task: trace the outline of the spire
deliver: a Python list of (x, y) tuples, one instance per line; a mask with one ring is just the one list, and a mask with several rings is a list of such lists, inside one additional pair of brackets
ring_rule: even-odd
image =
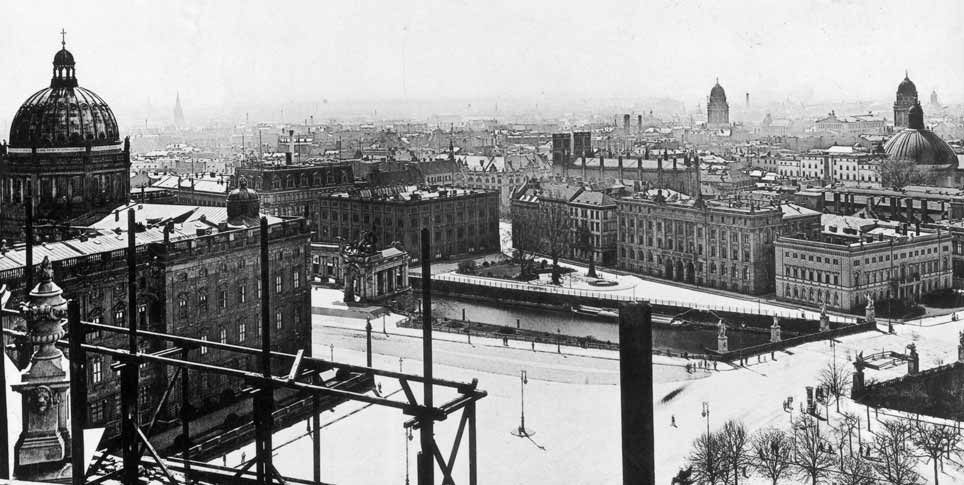
[(908, 69), (905, 68), (905, 80), (909, 80), (909, 73)]
[(65, 39), (66, 33), (65, 29), (62, 28), (61, 34), (62, 36), (62, 49), (65, 50), (66, 50), (65, 45), (66, 44)]

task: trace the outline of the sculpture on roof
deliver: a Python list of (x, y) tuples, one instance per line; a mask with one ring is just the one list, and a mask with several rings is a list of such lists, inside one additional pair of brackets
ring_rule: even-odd
[(718, 337), (721, 338), (725, 338), (726, 336), (726, 325), (721, 318), (718, 322), (718, 332), (719, 330)]

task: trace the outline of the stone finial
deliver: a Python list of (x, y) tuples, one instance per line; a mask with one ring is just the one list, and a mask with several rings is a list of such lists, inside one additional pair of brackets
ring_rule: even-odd
[(22, 433), (15, 447), (15, 473), (18, 478), (41, 481), (62, 476), (70, 457), (69, 441), (70, 437), (68, 421), (69, 411), (69, 367), (62, 351), (56, 347), (56, 342), (66, 335), (65, 325), (67, 301), (62, 297), (63, 290), (53, 281), (53, 271), (50, 259), (45, 257), (40, 266), (40, 281), (30, 292), (26, 301), (20, 304), (20, 313), (26, 323), (28, 340), (36, 349), (27, 368), (22, 371), (21, 383), (12, 386), (15, 391), (21, 394), (22, 404)]

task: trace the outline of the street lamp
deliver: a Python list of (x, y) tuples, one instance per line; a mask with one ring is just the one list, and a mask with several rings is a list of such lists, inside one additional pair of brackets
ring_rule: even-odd
[(557, 327), (557, 353), (561, 353), (561, 329)]
[(708, 438), (710, 434), (710, 426), (709, 422), (710, 410), (709, 403), (706, 401), (702, 401), (702, 409), (701, 416), (706, 419), (706, 425), (707, 430), (706, 432)]
[(525, 387), (528, 382), (526, 370), (522, 370), (520, 373), (521, 406), (520, 407), (520, 423), (519, 427), (511, 432), (514, 436), (521, 437), (529, 437), (535, 434), (534, 431), (525, 427), (524, 410), (524, 391)]
[(330, 344), (330, 361), (334, 362), (333, 361), (334, 359), (333, 356), (333, 344)]

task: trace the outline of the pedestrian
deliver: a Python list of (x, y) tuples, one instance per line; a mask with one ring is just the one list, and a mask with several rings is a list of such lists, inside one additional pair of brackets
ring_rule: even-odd
[(533, 341), (532, 340), (531, 345), (532, 351), (535, 352), (535, 342)]
[(225, 455), (223, 455), (222, 458), (222, 463), (225, 468), (226, 466), (227, 456)]
[(242, 452), (241, 457), (241, 464), (247, 463), (246, 462), (246, 456), (245, 452)]
[(671, 426), (675, 428), (676, 427), (677, 427), (675, 419), (675, 415), (671, 415)]
[(717, 369), (717, 363), (715, 360), (713, 364), (714, 371), (718, 370)]
[(306, 420), (306, 433), (309, 434), (311, 433), (311, 422), (310, 420)]
[(378, 395), (380, 396), (382, 392), (382, 384), (379, 382), (377, 385)]
[(771, 360), (775, 360), (775, 355), (773, 351), (771, 351)]

